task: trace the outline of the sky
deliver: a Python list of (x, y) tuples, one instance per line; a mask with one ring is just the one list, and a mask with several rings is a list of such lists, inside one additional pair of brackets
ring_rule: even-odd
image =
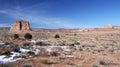
[(0, 0), (0, 27), (10, 27), (12, 23), (16, 21), (17, 20), (24, 20), (29, 21), (30, 25), (30, 27), (35, 28), (52, 28), (50, 29), (59, 28), (86, 28), (101, 27), (110, 24), (120, 26), (120, 0)]

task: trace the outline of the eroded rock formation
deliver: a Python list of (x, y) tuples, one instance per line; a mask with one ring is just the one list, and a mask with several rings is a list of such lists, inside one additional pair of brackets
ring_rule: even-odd
[(12, 25), (10, 29), (10, 32), (13, 33), (17, 33), (24, 32), (22, 33), (30, 31), (30, 30), (29, 22), (27, 21), (21, 20), (17, 20), (19, 21), (15, 21)]

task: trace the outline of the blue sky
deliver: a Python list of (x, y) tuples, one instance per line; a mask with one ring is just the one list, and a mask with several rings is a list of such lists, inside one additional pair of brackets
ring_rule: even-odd
[(10, 27), (12, 23), (13, 22), (17, 20), (26, 20), (30, 22), (30, 26), (36, 28), (81, 28), (102, 27), (102, 26), (110, 24), (115, 25), (120, 25), (120, 0), (0, 0), (0, 27), (7, 26), (5, 27)]

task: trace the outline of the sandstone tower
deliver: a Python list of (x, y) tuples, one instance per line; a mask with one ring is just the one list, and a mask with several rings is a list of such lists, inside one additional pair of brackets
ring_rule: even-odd
[(19, 21), (15, 21), (12, 25), (10, 29), (10, 32), (13, 33), (20, 33), (29, 32), (30, 30), (29, 22), (27, 21), (21, 20), (17, 20)]

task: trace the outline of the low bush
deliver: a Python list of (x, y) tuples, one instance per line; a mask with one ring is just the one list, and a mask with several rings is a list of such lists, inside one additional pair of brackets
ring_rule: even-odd
[(98, 67), (98, 65), (96, 64), (92, 64), (92, 67)]
[(31, 46), (30, 42), (24, 42), (22, 47), (26, 49), (29, 49)]
[(10, 43), (9, 42), (5, 42), (5, 45), (9, 45)]
[(31, 51), (29, 51), (28, 54), (33, 55), (35, 55), (35, 53)]
[(26, 64), (21, 67), (32, 67), (32, 65)]
[(42, 46), (44, 44), (41, 42), (36, 42), (36, 45)]
[(11, 47), (13, 51), (17, 52), (21, 49), (20, 48), (17, 44), (10, 44), (10, 49)]
[(25, 39), (32, 39), (32, 35), (30, 33), (26, 33), (24, 36)]
[(16, 52), (21, 53), (20, 48), (16, 48), (12, 51)]
[(60, 38), (59, 34), (57, 34), (53, 37), (56, 38)]
[(58, 56), (58, 53), (56, 52), (51, 52), (50, 55), (53, 56)]
[(100, 65), (107, 65), (107, 63), (105, 61), (101, 60), (99, 62)]
[(13, 64), (11, 63), (2, 63), (1, 65), (0, 63), (0, 67), (13, 67)]
[(14, 34), (14, 39), (18, 39), (19, 37), (19, 35), (18, 34)]
[(0, 55), (7, 55), (7, 56), (11, 55), (11, 52), (9, 51), (5, 51)]
[(29, 42), (25, 42), (24, 44), (23, 42), (23, 46), (30, 46), (30, 43)]
[(44, 59), (40, 61), (42, 62), (40, 63), (45, 64), (49, 64), (48, 60), (46, 59)]

